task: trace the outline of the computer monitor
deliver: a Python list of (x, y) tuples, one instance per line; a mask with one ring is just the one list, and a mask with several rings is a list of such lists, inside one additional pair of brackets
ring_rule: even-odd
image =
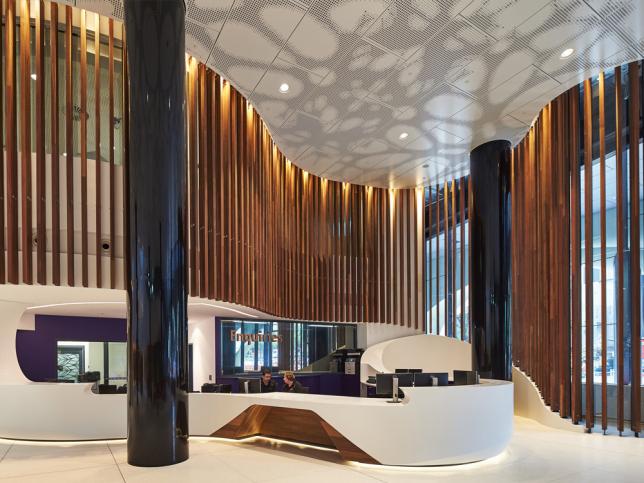
[(431, 374), (427, 373), (415, 373), (414, 376), (414, 386), (417, 387), (424, 387), (431, 386), (432, 384), (432, 378)]
[(376, 394), (383, 396), (391, 396), (393, 391), (393, 387), (392, 382), (394, 374), (376, 374)]
[[(241, 393), (260, 393), (261, 391), (260, 379), (256, 378), (251, 379), (249, 378), (239, 378), (239, 389)], [(246, 390), (246, 381), (248, 384), (248, 390)]]
[(398, 373), (393, 376), (398, 378), (398, 386), (401, 387), (411, 387), (415, 384), (413, 384), (414, 380), (414, 374), (412, 373)]
[[(388, 373), (390, 374), (376, 374), (376, 396), (383, 396), (392, 397), (393, 393), (393, 379), (394, 377), (398, 378), (398, 387), (413, 387), (413, 374), (405, 373), (400, 373), (394, 374)], [(402, 392), (399, 389), (399, 397), (403, 396)]]
[(422, 373), (422, 369), (413, 369), (405, 368), (401, 368), (399, 369), (395, 369), (395, 373), (397, 374), (402, 373)]
[(454, 385), (470, 385), (477, 384), (477, 373), (478, 372), (474, 371), (454, 370)]
[[(428, 374), (432, 377), (437, 378), (438, 382), (438, 386), (447, 386), (448, 384), (448, 373), (446, 372), (442, 372), (440, 373), (426, 373)], [(432, 385), (434, 385), (433, 382)]]

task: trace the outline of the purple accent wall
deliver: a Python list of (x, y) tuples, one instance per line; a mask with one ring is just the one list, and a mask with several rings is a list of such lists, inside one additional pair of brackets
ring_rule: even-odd
[(81, 317), (42, 315), (35, 315), (35, 330), (18, 330), (16, 336), (16, 349), (18, 362), (25, 376), (32, 381), (40, 382), (57, 377), (57, 341), (117, 342), (127, 342), (126, 319), (112, 318)]

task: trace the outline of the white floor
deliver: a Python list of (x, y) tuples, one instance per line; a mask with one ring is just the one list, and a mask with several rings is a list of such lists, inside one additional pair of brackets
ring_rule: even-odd
[(527, 419), (516, 418), (514, 439), (506, 452), (490, 461), (455, 467), (420, 469), (374, 467), (343, 462), (336, 452), (259, 440), (241, 443), (199, 439), (191, 441), (191, 455), (188, 461), (171, 467), (155, 468), (132, 467), (127, 464), (125, 442), (60, 444), (15, 442), (0, 439), (0, 481), (31, 482), (95, 483), (112, 482), (256, 482), (334, 482), (407, 482), (437, 480), (484, 482), (644, 482), (644, 438), (592, 435), (554, 430)]

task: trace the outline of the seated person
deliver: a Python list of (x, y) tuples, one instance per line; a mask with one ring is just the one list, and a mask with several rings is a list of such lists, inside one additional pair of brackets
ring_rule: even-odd
[(284, 392), (291, 392), (298, 393), (302, 392), (302, 385), (297, 381), (296, 381), (294, 373), (291, 371), (286, 371), (283, 380), (284, 384), (283, 389)]
[(266, 367), (262, 367), (261, 371), (260, 390), (261, 393), (276, 392), (276, 384), (272, 377), (271, 371)]

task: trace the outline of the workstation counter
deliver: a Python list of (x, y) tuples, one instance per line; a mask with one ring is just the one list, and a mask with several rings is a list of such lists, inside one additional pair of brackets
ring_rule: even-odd
[[(190, 393), (189, 427), (191, 435), (242, 439), (255, 435), (260, 435), (337, 448), (341, 455), (349, 460), (390, 465), (417, 466), (458, 464), (482, 460), (499, 454), (508, 444), (512, 434), (513, 388), (511, 382), (482, 380), (481, 384), (466, 386), (418, 387), (403, 388), (404, 398), (399, 404), (388, 403), (386, 399), (286, 393), (248, 394)], [(51, 440), (79, 440), (121, 438), (126, 436), (126, 394), (100, 395), (92, 393), (90, 384), (27, 384), (0, 386), (0, 399), (7, 402), (0, 414), (0, 437), (20, 439)]]

